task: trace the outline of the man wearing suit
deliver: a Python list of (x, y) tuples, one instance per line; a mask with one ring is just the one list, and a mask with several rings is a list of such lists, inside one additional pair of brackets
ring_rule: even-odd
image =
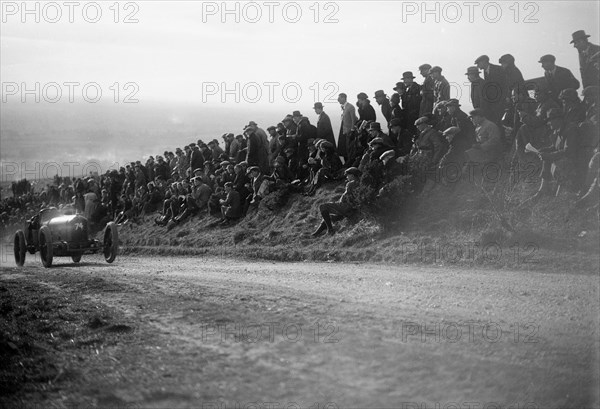
[(433, 91), (434, 101), (434, 105), (442, 101), (446, 101), (450, 99), (450, 87), (449, 83), (442, 74), (442, 68), (438, 66), (433, 66), (429, 71), (430, 76), (434, 81), (434, 87)]
[(488, 55), (482, 55), (475, 60), (476, 66), (482, 70), (485, 83), (485, 88), (483, 96), (489, 105), (489, 113), (490, 117), (488, 119), (497, 124), (502, 129), (501, 119), (504, 112), (506, 99), (509, 95), (508, 90), (507, 78), (504, 70), (500, 66), (490, 63)]
[(572, 39), (571, 44), (578, 50), (582, 83), (584, 89), (589, 86), (600, 86), (600, 73), (597, 64), (594, 64), (594, 60), (598, 61), (598, 53), (600, 53), (600, 46), (593, 44), (588, 41), (589, 35), (586, 34), (584, 30), (578, 30), (572, 34)]
[(572, 88), (576, 90), (580, 87), (580, 84), (569, 69), (555, 65), (556, 58), (552, 55), (545, 55), (540, 58), (539, 63), (541, 63), (542, 67), (545, 71), (544, 74), (550, 95), (557, 102), (561, 91), (567, 88)]
[(313, 108), (318, 117), (317, 124), (317, 139), (324, 139), (328, 141), (333, 144), (334, 148), (336, 147), (336, 144), (330, 118), (323, 110), (323, 106), (321, 102), (316, 102)]
[(433, 78), (429, 74), (429, 70), (432, 68), (430, 64), (422, 64), (419, 68), (420, 74), (424, 77), (424, 81), (421, 86), (421, 90), (420, 94), (422, 98), (421, 99), (419, 114), (419, 118), (425, 115), (424, 114), (433, 112), (434, 98), (434, 82)]
[(343, 157), (346, 161), (348, 156), (347, 143), (347, 135), (351, 132), (352, 128), (357, 120), (355, 111), (355, 107), (347, 101), (347, 95), (344, 93), (340, 93), (338, 97), (338, 102), (340, 103), (342, 110), (341, 123), (340, 132), (338, 140), (338, 154)]

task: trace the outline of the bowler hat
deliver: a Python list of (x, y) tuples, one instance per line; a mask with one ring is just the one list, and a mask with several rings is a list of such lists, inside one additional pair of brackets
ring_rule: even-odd
[(466, 71), (465, 75), (475, 74), (479, 75), (479, 68), (475, 66), (472, 66), (467, 68), (467, 73)]
[(302, 113), (301, 115), (300, 111), (293, 111), (293, 112), (292, 116), (295, 117), (302, 117)]
[(357, 99), (361, 100), (364, 99), (368, 99), (368, 97), (366, 93), (362, 92), (357, 95)]
[(317, 109), (317, 108), (321, 109), (323, 108), (323, 104), (321, 102), (317, 102), (315, 103), (314, 104), (313, 109)]
[(402, 79), (413, 79), (417, 78), (413, 75), (412, 71), (407, 71), (402, 74)]
[(349, 167), (351, 168), (346, 169), (344, 173), (346, 175), (350, 174), (356, 176), (356, 177), (360, 177), (362, 173), (358, 168), (354, 167)]
[(587, 35), (584, 30), (577, 30), (579, 31), (575, 31), (572, 35), (572, 41), (569, 43), (573, 43), (578, 40), (591, 37), (589, 36), (591, 35)]
[(395, 87), (392, 89), (395, 91), (399, 91), (401, 89), (405, 90), (406, 89), (406, 85), (402, 82), (397, 82)]
[(555, 56), (549, 54), (547, 55), (543, 55), (538, 62), (541, 63), (545, 62), (549, 62), (554, 63), (556, 60)]
[(382, 90), (377, 90), (375, 93), (374, 98), (383, 97), (387, 96), (386, 95), (384, 91)]
[(474, 63), (477, 64), (482, 61), (490, 62), (489, 61), (489, 57), (486, 55), (481, 55), (476, 59)]
[(369, 131), (374, 130), (381, 131), (381, 127), (380, 123), (376, 122), (371, 122), (369, 127)]

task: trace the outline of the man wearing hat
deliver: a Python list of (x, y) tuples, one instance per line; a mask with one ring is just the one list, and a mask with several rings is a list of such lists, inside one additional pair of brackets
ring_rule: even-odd
[(258, 166), (262, 172), (268, 172), (270, 168), (268, 160), (268, 149), (266, 152), (263, 148), (263, 145), (260, 137), (256, 133), (254, 126), (247, 126), (244, 131), (244, 132), (247, 137), (247, 153), (246, 160), (250, 166)]
[(361, 121), (376, 121), (376, 114), (374, 109), (370, 102), (366, 93), (362, 92), (357, 95), (357, 103), (359, 119)]
[(340, 131), (338, 139), (338, 153), (346, 162), (348, 159), (348, 154), (347, 137), (357, 120), (356, 116), (355, 107), (347, 101), (347, 95), (344, 93), (340, 93), (338, 97), (338, 103), (340, 103), (342, 111)]
[(431, 77), (434, 81), (434, 87), (433, 92), (434, 104), (438, 103), (442, 101), (446, 101), (450, 99), (450, 87), (449, 83), (442, 74), (442, 68), (438, 66), (435, 66), (430, 69), (429, 73)]
[(299, 111), (294, 111), (292, 116), (294, 121), (297, 125), (297, 131), (295, 136), (295, 140), (297, 144), (297, 153), (300, 163), (306, 163), (308, 156), (308, 139), (312, 139), (316, 138), (317, 132), (317, 128), (311, 124), (308, 118), (303, 116)]
[(477, 163), (478, 166), (482, 166), (497, 159), (501, 155), (503, 148), (503, 140), (501, 136), (499, 128), (492, 122), (486, 118), (483, 110), (477, 108), (469, 112), (471, 120), (475, 126), (476, 138), (476, 143), (469, 149), (465, 152), (468, 162)]
[(507, 103), (509, 103), (508, 99), (512, 93), (515, 89), (518, 95), (523, 95), (527, 93), (525, 87), (525, 83), (524, 78), (519, 68), (515, 64), (515, 58), (510, 54), (506, 54), (499, 57), (499, 62), (505, 74), (507, 83), (507, 90), (508, 94), (507, 99)]
[(589, 86), (600, 86), (600, 73), (597, 64), (593, 64), (595, 59), (591, 58), (600, 53), (600, 46), (593, 44), (588, 41), (589, 35), (586, 34), (584, 30), (578, 30), (572, 34), (572, 39), (571, 44), (578, 50), (581, 76), (583, 89)]
[(558, 96), (563, 89), (572, 88), (576, 90), (580, 87), (580, 83), (574, 76), (570, 70), (564, 67), (557, 66), (555, 63), (556, 59), (553, 55), (548, 54), (541, 57), (539, 62), (544, 70), (544, 76), (546, 80), (547, 87), (550, 93), (550, 96), (556, 101), (558, 101)]
[(404, 108), (406, 115), (407, 125), (410, 131), (416, 134), (417, 131), (413, 123), (419, 118), (422, 97), (421, 96), (421, 86), (414, 81), (415, 77), (411, 71), (405, 71), (402, 76), (402, 81), (405, 87), (405, 92), (401, 95), (402, 107)]
[(224, 199), (220, 199), (219, 202), (221, 206), (222, 220), (221, 225), (228, 225), (232, 221), (237, 219), (243, 216), (243, 211), (240, 193), (235, 190), (232, 182), (225, 182), (224, 187), (226, 198)]
[(195, 169), (204, 167), (204, 157), (201, 152), (198, 146), (194, 143), (192, 143), (191, 145), (190, 143), (191, 149), (190, 158), (189, 162), (190, 164), (189, 168), (193, 171)]
[[(252, 129), (258, 137), (261, 145), (261, 148), (264, 152), (265, 157), (268, 158), (269, 144), (267, 133), (262, 128), (258, 127), (257, 123), (251, 120), (247, 126), (247, 127)], [(267, 162), (267, 167), (269, 166), (268, 163), (268, 159)]]
[(381, 138), (385, 146), (389, 148), (395, 148), (396, 145), (390, 136), (384, 133), (382, 130), (380, 123), (376, 122), (371, 122), (368, 129), (369, 135), (370, 140), (374, 140), (376, 138)]
[(317, 128), (316, 139), (324, 139), (332, 143), (334, 147), (336, 146), (334, 134), (329, 116), (324, 112), (322, 102), (316, 102), (313, 107), (314, 110), (318, 117), (317, 124)]
[(406, 155), (410, 154), (412, 148), (413, 142), (413, 134), (404, 127), (401, 118), (393, 118), (390, 122), (390, 132), (389, 136), (393, 144), (390, 146), (396, 146), (395, 150), (398, 157), (406, 156)]
[(377, 103), (381, 106), (381, 110), (383, 115), (387, 121), (388, 125), (392, 115), (392, 109), (390, 105), (389, 98), (388, 100), (387, 96), (383, 90), (377, 90), (375, 93), (374, 97)]
[(429, 71), (432, 67), (430, 64), (423, 64), (419, 67), (419, 71), (424, 80), (423, 84), (421, 86), (421, 102), (419, 110), (419, 117), (425, 116), (424, 114), (433, 112), (434, 98), (434, 91), (435, 83), (432, 77), (430, 76)]
[(567, 123), (573, 123), (578, 124), (584, 121), (586, 117), (586, 111), (585, 104), (581, 100), (578, 95), (577, 91), (571, 88), (568, 88), (561, 91), (559, 95), (559, 100), (561, 103), (564, 116)]
[[(542, 170), (541, 175), (542, 181), (539, 190), (531, 199), (536, 200), (545, 195), (551, 194), (559, 192), (561, 187), (565, 187), (574, 192), (577, 192), (583, 188), (585, 182), (578, 171), (582, 161), (580, 145), (581, 141), (579, 130), (577, 124), (567, 124), (564, 119), (564, 113), (559, 109), (550, 109), (548, 112), (547, 122), (552, 132), (551, 140), (556, 141), (551, 145), (540, 148), (538, 155), (542, 161)], [(557, 185), (556, 189), (552, 189), (551, 184), (552, 180), (556, 181)]]
[(453, 180), (455, 175), (447, 174), (452, 171), (461, 171), (465, 158), (464, 152), (471, 147), (476, 142), (475, 127), (470, 120), (467, 114), (460, 109), (459, 101), (455, 99), (450, 99), (446, 104), (451, 120), (452, 127), (458, 127), (458, 132), (447, 136), (448, 144), (448, 151), (441, 160), (439, 166), (442, 170), (442, 174)]
[(486, 101), (488, 106), (487, 112), (491, 121), (502, 127), (501, 121), (509, 96), (507, 78), (505, 72), (502, 67), (491, 63), (487, 55), (482, 55), (475, 60), (475, 65), (482, 70), (485, 83), (485, 87), (483, 90), (483, 97)]
[(474, 108), (482, 109), (486, 113), (488, 118), (492, 117), (490, 107), (487, 100), (484, 95), (486, 84), (485, 80), (480, 77), (479, 68), (475, 66), (467, 67), (467, 72), (465, 73), (471, 85), (470, 88), (470, 92), (471, 102)]
[(339, 220), (350, 216), (358, 209), (359, 203), (357, 195), (357, 188), (360, 186), (359, 179), (361, 175), (361, 171), (355, 167), (349, 167), (344, 173), (347, 179), (346, 188), (343, 194), (337, 202), (322, 203), (318, 208), (323, 219), (318, 228), (312, 234), (313, 237), (317, 237), (325, 231), (330, 235), (335, 233), (332, 223), (332, 216)]

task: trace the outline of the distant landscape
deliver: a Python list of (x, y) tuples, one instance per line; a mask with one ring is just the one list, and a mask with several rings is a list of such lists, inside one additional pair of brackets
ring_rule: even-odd
[[(241, 133), (244, 125), (253, 119), (263, 128), (276, 124), (287, 114), (300, 107), (285, 107), (241, 105), (209, 107), (205, 105), (154, 103), (120, 104), (61, 103), (57, 104), (12, 103), (2, 103), (0, 134), (0, 176), (2, 183), (25, 178), (30, 179), (47, 179), (60, 171), (62, 176), (80, 176), (83, 170), (111, 169), (136, 160), (144, 160), (150, 155), (162, 154), (166, 150), (173, 151), (178, 147), (201, 139), (206, 142), (215, 138), (220, 141), (224, 132)], [(315, 122), (314, 112), (307, 107), (301, 112)], [(331, 115), (335, 126), (339, 120), (336, 115)]]

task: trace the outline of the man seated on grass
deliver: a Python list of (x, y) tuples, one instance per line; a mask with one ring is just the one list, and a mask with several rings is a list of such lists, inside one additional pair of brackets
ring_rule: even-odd
[(335, 231), (332, 225), (332, 215), (337, 221), (352, 215), (358, 208), (358, 200), (356, 191), (360, 184), (359, 179), (361, 175), (361, 171), (355, 167), (351, 167), (344, 172), (347, 179), (346, 190), (337, 202), (323, 203), (318, 207), (323, 219), (320, 225), (312, 235), (314, 237), (318, 236), (326, 230), (328, 234), (333, 235)]

